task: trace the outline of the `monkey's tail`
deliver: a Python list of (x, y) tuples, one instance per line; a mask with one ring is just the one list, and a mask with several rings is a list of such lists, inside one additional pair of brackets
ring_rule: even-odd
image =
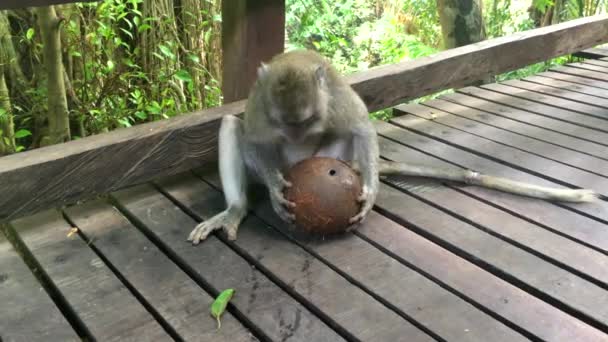
[(388, 175), (413, 176), (434, 178), (444, 180), (454, 181), (472, 185), (475, 185), (510, 193), (536, 198), (548, 200), (568, 202), (591, 202), (598, 199), (599, 195), (592, 190), (586, 189), (567, 189), (549, 188), (498, 177), (482, 174), (471, 170), (458, 168), (440, 168), (381, 160), (379, 173), (383, 176)]

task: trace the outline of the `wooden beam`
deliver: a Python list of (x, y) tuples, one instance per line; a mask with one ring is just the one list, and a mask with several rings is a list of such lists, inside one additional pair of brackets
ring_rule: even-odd
[(374, 68), (366, 72), (359, 72), (349, 77), (356, 91), (361, 94), (371, 111), (389, 107), (401, 103), (406, 100), (415, 98), (446, 89), (455, 88), (486, 77), (510, 71), (555, 57), (576, 52), (608, 41), (608, 16), (603, 15), (583, 18), (485, 41), (441, 52), (435, 55), (406, 62)]
[[(244, 108), (244, 100), (219, 107), (158, 122), (150, 123), (69, 142), (0, 158), (0, 219), (15, 218), (53, 206), (58, 206), (112, 191), (127, 186), (146, 182), (157, 177), (171, 175), (200, 166), (217, 157), (217, 133), (221, 116), (229, 114), (241, 114)], [(397, 105), (406, 99), (414, 98), (492, 74), (508, 71), (555, 56), (571, 53), (608, 40), (608, 16), (595, 16), (581, 19), (442, 52), (434, 56), (410, 62), (380, 67), (350, 75), (348, 79), (372, 111)]]
[(247, 97), (250, 88), (256, 78), (256, 71), (261, 61), (267, 61), (275, 55), (283, 52), (285, 39), (285, 0), (233, 0), (222, 2), (222, 39), (223, 61), (222, 90), (225, 103), (243, 99)]
[(30, 7), (37, 7), (54, 5), (61, 4), (73, 3), (82, 2), (96, 2), (102, 0), (0, 0), (0, 10), (15, 9)]

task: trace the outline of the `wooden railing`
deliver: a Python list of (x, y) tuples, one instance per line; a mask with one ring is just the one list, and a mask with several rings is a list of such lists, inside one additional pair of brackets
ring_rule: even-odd
[[(0, 158), (0, 220), (11, 219), (54, 206), (58, 206), (112, 191), (127, 186), (147, 182), (158, 177), (172, 175), (192, 169), (214, 160), (217, 155), (217, 134), (221, 117), (225, 115), (239, 115), (243, 112), (245, 101), (238, 101), (226, 105), (172, 118), (167, 120), (144, 124), (82, 139)], [(555, 57), (576, 52), (608, 41), (608, 16), (593, 16), (516, 34), (445, 51), (432, 56), (413, 61), (383, 66), (349, 75), (348, 80), (365, 101), (371, 111), (392, 107), (407, 100), (481, 79)], [(37, 1), (29, 0), (20, 2), (33, 3)]]

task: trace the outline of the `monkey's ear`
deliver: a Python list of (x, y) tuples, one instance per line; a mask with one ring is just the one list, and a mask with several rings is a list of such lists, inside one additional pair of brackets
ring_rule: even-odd
[(326, 73), (326, 69), (324, 65), (318, 65), (315, 71), (315, 76), (317, 81), (320, 86), (325, 86), (326, 84), (327, 75)]
[(263, 79), (268, 73), (270, 68), (268, 64), (262, 62), (260, 66), (258, 67), (257, 72), (258, 79)]

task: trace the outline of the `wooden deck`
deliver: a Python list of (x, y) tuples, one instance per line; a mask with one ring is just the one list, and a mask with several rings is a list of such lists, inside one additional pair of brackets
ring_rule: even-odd
[[(229, 242), (219, 233), (195, 247), (185, 241), (194, 224), (222, 210), (224, 204), (215, 165), (209, 168), (118, 191), (109, 196), (57, 211), (47, 211), (11, 222), (0, 237), (0, 341), (64, 341), (85, 339), (103, 341), (434, 341), (608, 341), (608, 201), (585, 205), (553, 204), (479, 188), (417, 179), (388, 179), (383, 182), (376, 209), (356, 232), (333, 239), (310, 239), (287, 231), (264, 200), (242, 225), (237, 242)], [(397, 106), (402, 115), (389, 122), (377, 122), (384, 159), (422, 162), (434, 165), (451, 164), (543, 185), (591, 188), (608, 195), (608, 58), (571, 64), (522, 80), (468, 88), (419, 105)], [(225, 288), (237, 289), (219, 332), (208, 310), (214, 297)]]

